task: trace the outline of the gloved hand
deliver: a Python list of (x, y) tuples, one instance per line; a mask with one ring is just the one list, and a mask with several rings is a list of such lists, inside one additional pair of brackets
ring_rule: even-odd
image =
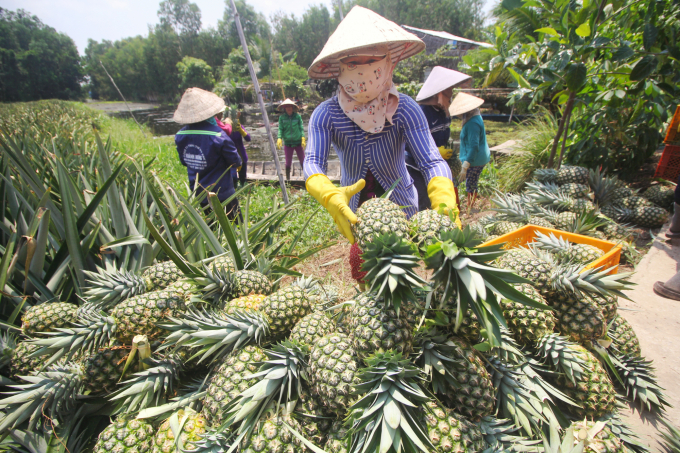
[(282, 139), (279, 138), (278, 140), (277, 138), (276, 147), (279, 149), (281, 149), (283, 145)]
[(353, 245), (355, 241), (349, 224), (355, 224), (358, 220), (348, 205), (350, 198), (363, 189), (365, 185), (365, 180), (361, 179), (351, 186), (340, 187), (336, 187), (326, 175), (318, 173), (313, 175), (307, 179), (306, 184), (307, 191), (330, 213), (334, 220), (340, 231), (348, 240)]
[(306, 138), (304, 137), (302, 137), (301, 142), (301, 146), (304, 148), (306, 148)]
[(453, 154), (453, 150), (444, 146), (440, 146), (438, 149), (441, 155), (444, 160), (447, 160), (451, 158)]
[(241, 136), (244, 137), (248, 134), (247, 133), (240, 123), (241, 122), (237, 120), (237, 129)]
[(465, 181), (467, 172), (470, 166), (470, 162), (466, 161), (464, 162), (463, 162), (461, 171), (459, 175), (458, 174), (458, 179), (459, 183), (463, 181)]
[(242, 168), (242, 166), (238, 166), (240, 167), (237, 167), (237, 171), (239, 171), (240, 172)]
[(441, 204), (445, 204), (444, 213), (448, 214), (450, 211), (452, 214), (457, 227), (462, 229), (462, 225), (459, 218), (459, 210), (456, 201), (455, 193), (452, 181), (446, 177), (438, 176), (431, 179), (427, 187), (428, 195), (433, 209), (439, 211)]

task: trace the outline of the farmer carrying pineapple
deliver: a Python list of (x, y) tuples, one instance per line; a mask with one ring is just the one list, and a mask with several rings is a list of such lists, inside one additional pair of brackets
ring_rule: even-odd
[[(426, 47), (423, 42), (394, 23), (365, 8), (355, 6), (340, 24), (308, 70), (311, 79), (337, 79), (339, 83), (337, 94), (317, 107), (311, 117), (308, 132), (309, 138), (304, 167), (307, 191), (330, 213), (342, 234), (354, 245), (354, 238), (349, 225), (358, 222), (354, 212), (363, 201), (381, 194), (397, 183), (390, 197), (410, 217), (418, 211), (418, 196), (406, 166), (404, 152), (404, 142), (408, 143), (413, 159), (426, 180), (427, 193), (432, 205), (436, 209), (443, 205), (446, 213), (450, 210), (456, 222), (460, 224), (450, 168), (440, 154), (430, 133), (426, 118), (418, 104), (409, 97), (398, 93), (392, 81), (392, 72), (399, 61), (419, 53)], [(342, 171), (340, 188), (334, 186), (325, 173), (332, 142), (338, 155)]]
[[(449, 113), (449, 109), (453, 96), (453, 88), (471, 79), (469, 75), (450, 69), (435, 65), (416, 97), (416, 99), (426, 118), (429, 130), (442, 158), (446, 160), (452, 170), (457, 169), (455, 176), (459, 173), (460, 163), (457, 154), (455, 157), (452, 149), (447, 146), (450, 136), (451, 117)], [(409, 145), (406, 143), (406, 165), (411, 176), (418, 194), (419, 211), (431, 208), (424, 176), (418, 167)], [(456, 201), (459, 206), (458, 194), (456, 189)]]

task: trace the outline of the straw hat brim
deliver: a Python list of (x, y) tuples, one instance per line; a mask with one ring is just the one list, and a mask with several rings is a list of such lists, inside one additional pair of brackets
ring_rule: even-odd
[(211, 92), (197, 88), (190, 88), (185, 91), (173, 116), (174, 121), (181, 124), (188, 124), (197, 123), (208, 119), (224, 111), (225, 104), (223, 99)]
[(315, 79), (330, 79), (339, 77), (341, 59), (351, 55), (360, 55), (377, 46), (388, 46), (393, 64), (410, 57), (424, 50), (426, 44), (413, 34), (408, 32), (395, 23), (386, 19), (370, 10), (356, 5), (338, 26), (336, 30), (329, 38), (321, 52), (316, 58), (308, 70), (309, 77)]
[(430, 73), (430, 74), (416, 97), (416, 101), (422, 101), (436, 95), (441, 92), (449, 88), (454, 87), (472, 78), (469, 75), (450, 69), (439, 66), (435, 66)]
[(284, 107), (288, 105), (292, 106), (297, 112), (299, 109), (299, 108), (295, 102), (288, 98), (282, 102), (277, 108), (279, 111), (283, 111)]
[(464, 93), (459, 93), (454, 99), (451, 104), (449, 110), (449, 115), (454, 116), (461, 115), (477, 108), (483, 105), (484, 100), (478, 97)]

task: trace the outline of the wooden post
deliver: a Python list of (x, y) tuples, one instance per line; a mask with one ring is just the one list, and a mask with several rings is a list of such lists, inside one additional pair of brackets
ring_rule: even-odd
[(289, 204), (288, 194), (286, 189), (284, 177), (282, 173), (274, 140), (271, 131), (270, 123), (256, 74), (252, 62), (238, 12), (234, 0), (230, 0), (233, 11), (234, 19), (247, 62), (254, 88), (262, 113), (265, 126), (269, 140), (270, 146), (282, 192), (283, 199), (285, 204)]
[(123, 100), (133, 119), (135, 121), (143, 135), (146, 139), (146, 135), (142, 127), (138, 121), (136, 119), (133, 114), (122, 93), (119, 89), (115, 83), (114, 79), (110, 75), (103, 64), (103, 63), (100, 59), (100, 64), (109, 78)]

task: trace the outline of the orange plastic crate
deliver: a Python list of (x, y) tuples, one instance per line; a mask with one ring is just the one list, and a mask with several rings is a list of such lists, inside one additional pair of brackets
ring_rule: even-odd
[(660, 160), (655, 171), (654, 178), (662, 178), (672, 182), (676, 182), (680, 173), (680, 146), (674, 145), (666, 144)]
[[(494, 245), (504, 243), (503, 249), (518, 248), (534, 241), (537, 236), (535, 232), (538, 231), (548, 236), (552, 233), (559, 238), (560, 236), (564, 239), (574, 243), (586, 244), (594, 246), (605, 252), (602, 257), (587, 265), (585, 269), (595, 268), (603, 266), (606, 268), (617, 266), (620, 261), (622, 246), (609, 241), (602, 240), (586, 236), (554, 229), (542, 227), (534, 225), (527, 225), (514, 231), (489, 241), (485, 242), (482, 246)], [(616, 273), (618, 268), (614, 268), (610, 273)]]
[(669, 124), (665, 138), (663, 143), (671, 143), (675, 142), (680, 141), (680, 105), (678, 105), (676, 109), (675, 113)]

